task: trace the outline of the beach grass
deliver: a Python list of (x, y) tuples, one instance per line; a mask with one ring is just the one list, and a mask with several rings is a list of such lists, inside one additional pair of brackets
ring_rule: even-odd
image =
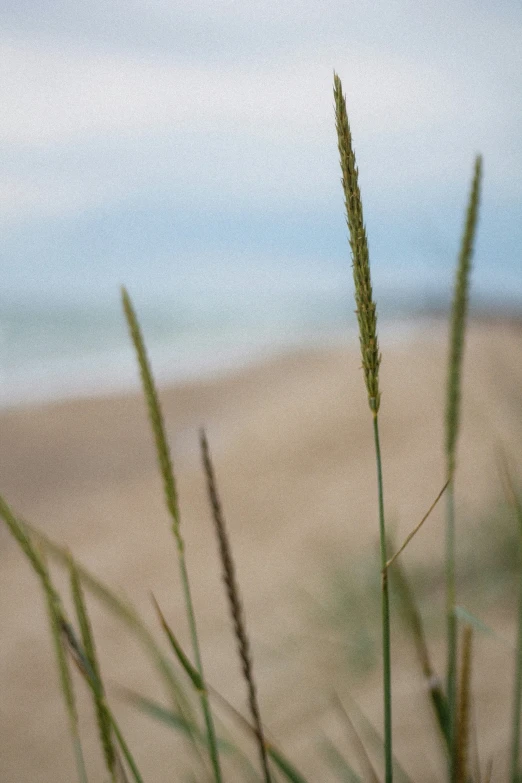
[[(460, 428), (464, 354), (471, 268), (482, 182), (482, 158), (476, 158), (456, 273), (450, 328), (445, 425), (446, 480), (430, 508), (399, 547), (386, 526), (384, 499), (384, 474), (379, 418), (387, 413), (381, 406), (380, 350), (377, 331), (377, 307), (373, 293), (369, 251), (353, 143), (341, 81), (334, 73), (335, 118), (353, 273), (363, 377), (368, 401), (375, 458), (377, 528), (379, 535), (379, 559), (368, 585), (380, 584), (380, 629), (382, 664), (382, 731), (375, 729), (356, 705), (334, 694), (328, 697), (332, 708), (355, 750), (353, 759), (330, 738), (321, 738), (325, 769), (350, 783), (410, 780), (394, 753), (392, 701), (392, 607), (413, 642), (419, 668), (426, 685), (426, 695), (446, 759), (439, 777), (452, 783), (478, 783), (491, 777), (489, 764), (483, 775), (472, 762), (474, 634), (489, 627), (457, 602), (456, 506), (457, 450)], [(251, 649), (229, 533), (206, 433), (200, 432), (201, 457), (241, 673), (246, 691), (249, 717), (245, 717), (206, 678), (186, 552), (176, 480), (163, 414), (139, 322), (128, 292), (122, 288), (122, 305), (136, 355), (174, 543), (191, 646), (188, 653), (154, 596), (157, 621), (169, 650), (168, 654), (134, 607), (82, 566), (69, 551), (17, 515), (0, 495), (0, 515), (40, 582), (45, 597), (76, 764), (77, 779), (82, 783), (91, 780), (81, 741), (71, 664), (75, 666), (92, 697), (101, 753), (111, 783), (144, 782), (138, 763), (140, 748), (130, 749), (108, 699), (88, 606), (91, 596), (102, 602), (134, 634), (156, 668), (171, 706), (167, 708), (122, 683), (123, 700), (155, 721), (160, 721), (186, 739), (194, 762), (193, 780), (313, 783), (268, 732), (263, 720)], [(446, 606), (443, 626), (447, 651), (446, 677), (438, 676), (425, 624), (423, 598), (404, 565), (402, 553), (445, 493), (446, 503), (445, 563), (430, 565), (430, 573), (445, 575)], [(506, 747), (510, 747), (509, 783), (521, 781), (520, 742), (522, 691), (522, 568), (519, 561), (516, 565), (520, 587), (511, 717), (506, 733)], [(506, 497), (518, 534), (518, 547), (522, 553), (522, 502), (512, 470), (504, 458), (501, 471)], [(76, 619), (69, 619), (64, 598), (56, 588), (47, 559), (58, 562), (69, 574), (69, 589)], [(228, 715), (235, 727), (232, 738), (226, 737), (219, 716)], [(234, 773), (224, 773), (229, 758), (235, 759)], [(251, 748), (256, 748), (256, 762), (250, 760)], [(487, 579), (486, 568), (481, 568), (480, 579)], [(250, 748), (244, 751), (243, 733)], [(362, 609), (366, 620), (373, 615)], [(348, 601), (359, 602), (352, 594)]]

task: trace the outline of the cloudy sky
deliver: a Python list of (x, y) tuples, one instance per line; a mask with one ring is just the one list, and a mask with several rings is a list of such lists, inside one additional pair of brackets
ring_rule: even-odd
[(128, 0), (3, 0), (0, 11), (0, 215), (3, 296), (82, 297), (116, 296), (122, 282), (142, 295), (209, 286), (238, 291), (245, 285), (332, 285), (349, 264), (333, 117), (332, 76), (334, 67), (343, 80), (359, 166), (376, 287), (404, 289), (443, 287), (453, 267), (475, 153), (482, 152), (485, 164), (484, 196), (476, 261), (476, 287), (484, 293), (522, 295), (522, 12), (520, 2), (453, 0), (322, 1)]

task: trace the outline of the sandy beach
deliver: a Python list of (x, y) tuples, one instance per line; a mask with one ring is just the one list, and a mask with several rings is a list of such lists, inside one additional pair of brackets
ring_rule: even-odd
[[(234, 648), (200, 462), (197, 429), (206, 426), (234, 552), (253, 649), (262, 712), (270, 732), (312, 781), (334, 780), (317, 746), (326, 733), (347, 746), (329, 702), (332, 691), (352, 694), (380, 727), (380, 671), (360, 678), (348, 670), (335, 644), (328, 644), (301, 611), (304, 592), (321, 597), (329, 564), (343, 562), (349, 571), (360, 558), (370, 557), (377, 539), (375, 468), (371, 424), (356, 345), (284, 355), (224, 377), (160, 389), (177, 477), (187, 555), (208, 680), (241, 710), (246, 700)], [(15, 409), (0, 413), (0, 492), (18, 513), (71, 550), (98, 577), (130, 598), (161, 640), (149, 595), (152, 590), (187, 650), (189, 645), (173, 544), (143, 399), (138, 395), (120, 395)], [(75, 779), (74, 764), (40, 586), (7, 529), (0, 524), (0, 781), (67, 783)], [(426, 511), (445, 482), (443, 418), (447, 341), (446, 327), (436, 322), (421, 327), (412, 339), (389, 347), (383, 342), (381, 423), (386, 509), (401, 541)], [(522, 477), (522, 327), (511, 322), (473, 324), (466, 349), (457, 497), (461, 537), (469, 537), (501, 495), (496, 455), (500, 442)], [(109, 695), (147, 782), (180, 781), (191, 763), (184, 746), (171, 731), (138, 714), (120, 699), (115, 685), (125, 685), (162, 701), (161, 685), (135, 641), (108, 612), (90, 600), (103, 671), (113, 689)], [(424, 686), (408, 646), (400, 640), (394, 650), (396, 752), (414, 779), (439, 780), (444, 762), (425, 703)], [(500, 769), (509, 725), (512, 654), (490, 640), (477, 638), (474, 681), (481, 759), (492, 754)], [(442, 503), (404, 554), (405, 565), (442, 563), (445, 518)], [(104, 780), (92, 712), (83, 685), (79, 683), (84, 748), (92, 781)], [(486, 619), (512, 641), (515, 620), (498, 610)], [(442, 641), (434, 639), (435, 661), (443, 661)]]

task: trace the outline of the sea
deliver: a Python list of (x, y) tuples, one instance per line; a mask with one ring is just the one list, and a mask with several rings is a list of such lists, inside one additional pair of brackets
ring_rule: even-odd
[[(358, 341), (350, 264), (323, 279), (306, 275), (272, 283), (249, 280), (239, 269), (237, 282), (220, 286), (203, 284), (182, 286), (150, 284), (150, 275), (144, 277), (142, 286), (135, 279), (130, 290), (144, 336), (155, 377), (161, 385), (223, 374), (286, 351)], [(0, 294), (0, 407), (4, 409), (27, 404), (46, 403), (73, 397), (111, 394), (139, 388), (139, 379), (134, 352), (121, 306), (121, 292), (115, 285), (112, 291), (97, 292), (95, 284), (87, 290), (68, 292), (14, 290)], [(423, 328), (447, 315), (451, 301), (451, 281), (438, 286), (432, 280), (405, 290), (384, 275), (376, 275), (374, 288), (377, 301), (381, 349), (392, 342), (408, 340), (422, 324)], [(476, 312), (492, 311), (519, 317), (522, 312), (522, 290), (514, 296), (489, 295), (484, 283), (470, 303)]]

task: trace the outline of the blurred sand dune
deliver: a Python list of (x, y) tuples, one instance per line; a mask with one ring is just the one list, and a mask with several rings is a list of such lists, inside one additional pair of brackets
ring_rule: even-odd
[[(229, 625), (198, 451), (198, 427), (207, 429), (237, 565), (253, 646), (262, 707), (266, 723), (313, 780), (328, 780), (313, 738), (334, 724), (325, 702), (332, 689), (353, 691), (378, 722), (380, 718), (379, 673), (361, 683), (337, 665), (295, 608), (296, 589), (314, 591), (330, 557), (345, 558), (347, 567), (374, 546), (377, 536), (375, 471), (371, 426), (357, 351), (353, 346), (283, 356), (226, 377), (160, 391), (173, 452), (187, 553), (209, 681), (242, 708), (245, 701)], [(17, 409), (0, 414), (0, 490), (15, 510), (72, 550), (79, 560), (110, 585), (127, 593), (156, 629), (148, 592), (153, 591), (183, 642), (188, 644), (175, 558), (143, 400), (138, 396), (120, 396)], [(39, 585), (6, 529), (0, 525), (0, 781), (65, 783), (76, 778)], [(447, 342), (445, 328), (435, 323), (407, 343), (389, 348), (383, 343), (381, 418), (386, 504), (401, 539), (423, 515), (444, 483), (443, 416)], [(501, 441), (522, 477), (522, 330), (511, 322), (473, 325), (466, 350), (457, 502), (461, 515), (476, 520), (500, 494), (495, 453)], [(111, 616), (90, 601), (104, 671), (109, 681), (131, 686), (161, 699), (161, 690), (140, 650)], [(122, 724), (148, 781), (181, 780), (180, 744), (171, 732), (133, 713), (113, 697)], [(421, 741), (434, 775), (442, 768), (436, 743), (426, 738), (415, 704), (422, 703), (422, 681), (408, 669), (411, 658), (395, 654), (397, 749), (414, 774), (423, 769), (408, 748)], [(476, 677), (484, 749), (497, 750), (506, 731), (511, 658), (486, 644), (482, 654), (488, 677)], [(443, 550), (443, 510), (438, 509), (406, 553), (407, 562), (440, 560)], [(103, 780), (91, 711), (82, 707), (86, 753), (94, 781)], [(302, 647), (284, 645), (287, 633), (309, 633)], [(504, 632), (513, 633), (508, 619), (498, 617)]]

